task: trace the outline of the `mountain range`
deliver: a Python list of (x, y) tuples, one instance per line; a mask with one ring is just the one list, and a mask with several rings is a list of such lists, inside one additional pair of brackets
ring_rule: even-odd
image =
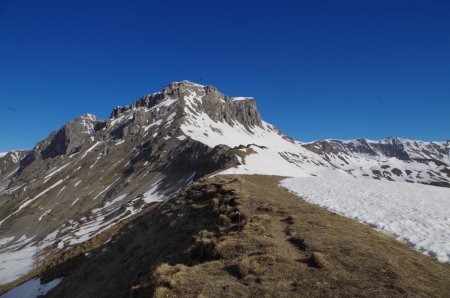
[(333, 175), (337, 173), (358, 179), (373, 179), (427, 184), (442, 187), (450, 187), (450, 141), (424, 142), (391, 137), (378, 141), (365, 139), (300, 142), (285, 135), (274, 126), (262, 120), (253, 97), (228, 97), (214, 87), (183, 81), (169, 84), (162, 91), (144, 96), (129, 106), (115, 107), (108, 119), (100, 119), (91, 114), (85, 114), (69, 122), (40, 142), (31, 150), (13, 151), (0, 155), (0, 284), (10, 283), (36, 269), (54, 256), (66, 253), (121, 223), (127, 222), (141, 215), (150, 206), (177, 194), (199, 178), (219, 174), (258, 174), (300, 177)]

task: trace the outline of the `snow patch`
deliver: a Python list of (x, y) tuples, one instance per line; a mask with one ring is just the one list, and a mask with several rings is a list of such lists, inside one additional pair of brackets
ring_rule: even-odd
[(40, 278), (35, 278), (20, 285), (7, 292), (0, 297), (3, 298), (18, 298), (16, 297), (25, 298), (35, 298), (41, 295), (45, 295), (51, 290), (57, 286), (62, 280), (61, 278), (55, 279), (45, 284), (42, 284)]
[(15, 213), (16, 213), (30, 204), (34, 201), (47, 193), (59, 185), (63, 182), (64, 182), (64, 179), (62, 179), (58, 181), (51, 186), (46, 189), (31, 199), (22, 204)]
[(13, 235), (12, 237), (0, 238), (0, 246), (2, 246), (12, 241), (15, 237)]
[(26, 274), (33, 269), (34, 261), (33, 257), (37, 251), (37, 247), (33, 245), (29, 245), (23, 248), (15, 250), (4, 251), (0, 251), (0, 285), (13, 281), (22, 276)]
[(450, 189), (419, 184), (400, 182), (381, 181), (369, 179), (356, 179), (348, 176), (338, 175), (329, 175), (325, 177), (289, 178), (282, 181), (281, 185), (308, 201), (330, 209), (343, 215), (374, 226), (383, 231), (394, 234), (399, 240), (407, 242), (415, 249), (431, 256), (442, 262), (450, 263)]
[(80, 159), (82, 159), (99, 145), (103, 142), (101, 142), (97, 141), (96, 143), (86, 150)]
[(46, 211), (39, 217), (39, 219), (37, 220), (41, 221), (42, 219), (42, 218), (51, 213), (51, 209), (50, 209)]
[(235, 101), (241, 101), (245, 100), (252, 99), (252, 97), (233, 97), (232, 99)]
[(157, 189), (159, 185), (159, 181), (158, 181), (146, 192), (143, 195), (143, 199), (146, 203), (159, 202), (165, 199), (166, 197), (162, 195), (158, 195), (157, 190)]
[(148, 125), (143, 127), (144, 131), (147, 132), (150, 128), (154, 126), (158, 126), (161, 125), (162, 121), (163, 120), (160, 120), (156, 121)]
[(128, 194), (123, 194), (121, 195), (120, 195), (116, 198), (111, 201), (109, 201), (105, 202), (104, 206), (100, 208), (96, 208), (91, 211), (94, 213), (96, 213), (104, 209), (106, 209), (110, 206), (124, 199)]
[(44, 184), (47, 183), (48, 180), (53, 176), (61, 171), (65, 168), (71, 164), (69, 163), (67, 164), (66, 164), (49, 173), (48, 175), (44, 177)]

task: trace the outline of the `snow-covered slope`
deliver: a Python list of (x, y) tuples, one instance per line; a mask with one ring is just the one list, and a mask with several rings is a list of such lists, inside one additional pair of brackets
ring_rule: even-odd
[(344, 215), (374, 226), (383, 231), (393, 234), (399, 239), (406, 242), (416, 249), (432, 256), (442, 262), (450, 263), (450, 188), (436, 187), (427, 185), (398, 182), (379, 181), (366, 179), (356, 179), (346, 175), (331, 175), (324, 177), (289, 178), (282, 181), (281, 185), (293, 192), (300, 195), (308, 201), (330, 209)]
[[(218, 118), (216, 115), (229, 108), (233, 109), (236, 101), (231, 98), (208, 99), (216, 105), (213, 110), (204, 109), (205, 103), (205, 90), (197, 85), (187, 91), (187, 95), (183, 99), (186, 103), (185, 110), (185, 121), (181, 126), (182, 131), (191, 138), (212, 147), (223, 144), (232, 147), (245, 146), (249, 148), (240, 148), (245, 157), (237, 168), (229, 169), (223, 173), (252, 173), (284, 175), (298, 177), (316, 175), (321, 176), (337, 170), (345, 172), (354, 177), (366, 177), (385, 180), (414, 182), (444, 186), (450, 186), (450, 161), (449, 157), (450, 151), (449, 142), (429, 142), (413, 141), (395, 138), (390, 138), (380, 141), (372, 141), (363, 139), (346, 141), (330, 140), (308, 143), (302, 143), (288, 138), (273, 126), (261, 120), (249, 123), (228, 117)], [(240, 107), (244, 116), (248, 110), (256, 109), (254, 99), (241, 97), (238, 102), (248, 104)]]
[(9, 152), (0, 152), (0, 158), (1, 158), (7, 154)]
[(137, 214), (151, 203), (165, 198), (200, 177), (214, 173), (231, 173), (280, 175), (296, 177), (327, 176), (337, 173), (350, 177), (428, 183), (445, 186), (449, 185), (450, 173), (448, 154), (449, 148), (448, 142), (434, 143), (406, 141), (384, 141), (377, 145), (368, 141), (368, 146), (354, 142), (331, 141), (302, 143), (285, 136), (278, 129), (262, 120), (253, 97), (228, 97), (212, 86), (204, 86), (186, 81), (171, 83), (161, 91), (144, 96), (129, 106), (116, 107), (108, 119), (102, 120), (91, 114), (85, 114), (69, 122), (37, 144), (33, 150), (8, 152), (0, 161), (0, 284), (10, 281), (28, 272), (37, 262), (36, 257), (64, 252), (92, 238)]
[(449, 187), (450, 170), (450, 141), (434, 142), (428, 142), (407, 140), (398, 138), (387, 138), (380, 141), (375, 141), (364, 139), (360, 139), (344, 141), (338, 140), (330, 140), (320, 141), (304, 144), (303, 146), (320, 155), (336, 168), (340, 168), (355, 177), (361, 176), (384, 180), (412, 182), (422, 183)]
[(109, 119), (103, 120), (89, 114), (83, 115), (69, 122), (40, 142), (29, 152), (11, 152), (0, 160), (0, 285), (12, 281), (33, 269), (47, 255), (56, 255), (83, 243), (138, 214), (149, 205), (171, 195), (197, 178), (226, 167), (229, 162), (237, 163), (237, 159), (224, 148), (212, 148), (186, 137), (179, 128), (183, 120), (184, 102), (180, 93), (185, 91), (177, 84), (170, 84), (163, 91), (142, 97), (131, 106), (115, 108)]

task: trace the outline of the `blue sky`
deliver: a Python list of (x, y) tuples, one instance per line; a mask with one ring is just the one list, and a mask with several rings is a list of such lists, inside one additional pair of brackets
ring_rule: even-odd
[(378, 139), (390, 136), (428, 140), (450, 139), (450, 1), (271, 1), (154, 1), (40, 1), (0, 0), (0, 151), (32, 148), (34, 144), (71, 119), (88, 112), (103, 118), (108, 117), (114, 106), (130, 104), (142, 95), (158, 91), (171, 82), (185, 79), (215, 86), (230, 96), (254, 96), (264, 119), (274, 124), (287, 134), (301, 141), (328, 138), (365, 138)]

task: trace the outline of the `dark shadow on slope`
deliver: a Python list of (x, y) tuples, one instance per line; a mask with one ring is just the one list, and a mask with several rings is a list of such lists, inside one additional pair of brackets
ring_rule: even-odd
[[(62, 264), (56, 266), (48, 270), (43, 274), (42, 281), (47, 282), (59, 277), (65, 277), (60, 285), (50, 293), (50, 297), (109, 297), (150, 296), (154, 290), (153, 281), (149, 278), (156, 267), (162, 263), (192, 265), (197, 263), (196, 259), (192, 257), (191, 250), (195, 242), (196, 236), (211, 233), (206, 231), (218, 232), (219, 215), (214, 208), (214, 204), (210, 204), (209, 196), (219, 196), (222, 191), (220, 187), (213, 191), (206, 185), (198, 187), (198, 191), (191, 189), (160, 204), (156, 204), (145, 214), (124, 226), (111, 241), (87, 253), (81, 254)], [(206, 201), (205, 207), (197, 208), (193, 202)]]

